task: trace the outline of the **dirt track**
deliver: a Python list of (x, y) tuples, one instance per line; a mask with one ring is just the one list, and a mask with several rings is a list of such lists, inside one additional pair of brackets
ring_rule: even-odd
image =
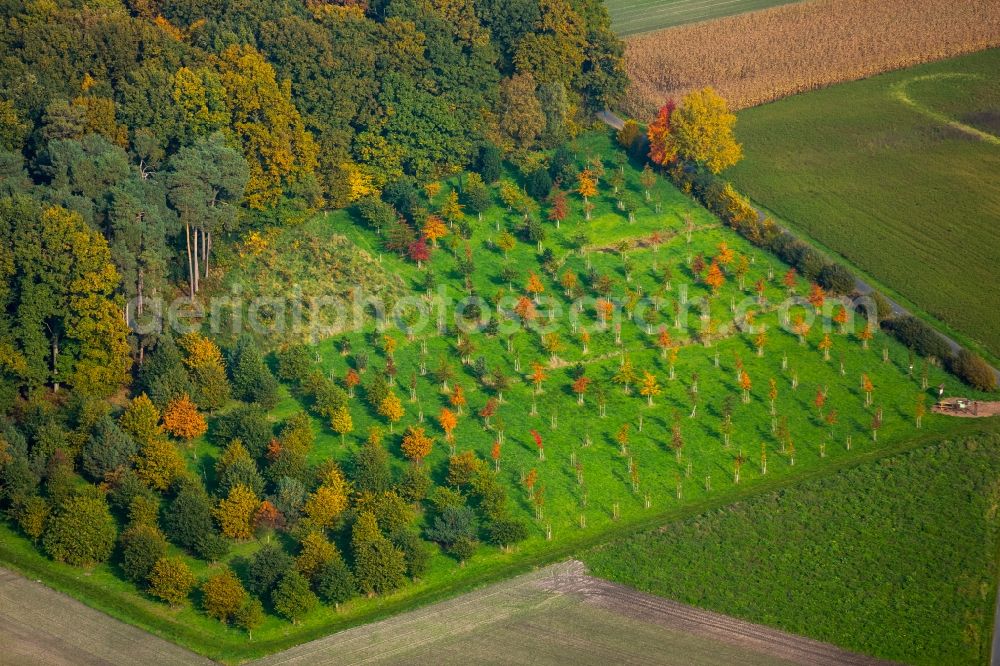
[(204, 658), (134, 627), (120, 622), (69, 597), (0, 567), (0, 664), (16, 666), (33, 665), (68, 665), (81, 666), (123, 664), (167, 666), (175, 664), (195, 665), (212, 663)]
[(652, 596), (587, 575), (581, 562), (569, 561), (375, 624), (346, 631), (283, 652), (257, 662), (262, 665), (395, 663), (422, 664), (496, 663), (515, 664), (563, 663), (600, 665), (612, 663), (719, 666), (737, 663), (767, 666), (798, 664), (814, 666), (888, 664), (829, 645)]

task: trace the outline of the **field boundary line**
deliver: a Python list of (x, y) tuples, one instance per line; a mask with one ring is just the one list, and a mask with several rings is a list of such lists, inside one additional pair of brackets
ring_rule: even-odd
[(956, 130), (994, 145), (1000, 146), (1000, 137), (954, 119), (940, 112), (935, 111), (921, 104), (909, 96), (907, 89), (910, 84), (927, 80), (936, 80), (956, 78), (973, 79), (981, 79), (982, 77), (967, 73), (940, 73), (920, 76), (895, 83), (890, 87), (890, 97), (921, 114)]

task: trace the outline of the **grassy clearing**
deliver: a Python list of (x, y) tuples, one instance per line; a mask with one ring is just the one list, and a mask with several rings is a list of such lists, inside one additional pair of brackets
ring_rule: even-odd
[(1000, 291), (996, 284), (996, 268), (1000, 263), (1000, 194), (995, 185), (1000, 172), (1000, 152), (995, 144), (976, 136), (976, 131), (1000, 138), (996, 112), (1000, 105), (1000, 50), (993, 50), (797, 96), (741, 113), (737, 131), (747, 158), (728, 173), (736, 185), (795, 229), (810, 236), (948, 326), (995, 360), (1000, 356)]
[(627, 35), (646, 32), (748, 12), (797, 1), (797, 0), (620, 0), (605, 0), (612, 22), (613, 29), (620, 35)]
[[(554, 363), (535, 330), (518, 332), (508, 343), (506, 335), (472, 334), (473, 354), (512, 380), (490, 430), (475, 415), (498, 391), (477, 381), (471, 366), (459, 363), (454, 332), (437, 333), (433, 319), (410, 339), (395, 330), (397, 386), (406, 413), (387, 441), (397, 472), (404, 467), (399, 445), (402, 428), (425, 418), (425, 425), (438, 442), (427, 460), (436, 483), (444, 483), (449, 452), (435, 417), (450, 398), (432, 374), (419, 374), (422, 359), (432, 371), (441, 357), (449, 359), (457, 374), (450, 387), (463, 386), (469, 402), (456, 430), (456, 447), (488, 460), (500, 418), (506, 433), (498, 474), (508, 487), (514, 512), (531, 523), (530, 537), (512, 554), (484, 545), (463, 567), (439, 552), (424, 579), (383, 598), (351, 600), (338, 611), (323, 606), (294, 626), (271, 615), (250, 641), (192, 608), (168, 609), (119, 579), (111, 565), (85, 572), (50, 562), (5, 527), (0, 542), (2, 560), (119, 617), (217, 659), (238, 662), (443, 598), (661, 522), (918, 445), (916, 439), (984, 426), (928, 414), (922, 431), (914, 430), (913, 409), (920, 390), (920, 363), (909, 377), (907, 351), (880, 333), (866, 351), (855, 336), (828, 326), (829, 306), (803, 343), (779, 326), (783, 265), (719, 225), (715, 219), (661, 179), (630, 223), (617, 208), (611, 188), (602, 181), (592, 221), (583, 221), (582, 202), (573, 194), (570, 218), (557, 229), (549, 222), (543, 248), (552, 251), (559, 266), (555, 277), (542, 271), (535, 243), (518, 242), (507, 260), (493, 244), (498, 228), (513, 228), (519, 216), (497, 205), (476, 223), (468, 247), (473, 257), (472, 287), (481, 297), (521, 295), (530, 270), (538, 273), (553, 304), (566, 312), (571, 305), (555, 278), (571, 271), (579, 276), (587, 295), (594, 296), (590, 269), (611, 279), (611, 295), (622, 302), (635, 289), (660, 300), (660, 308), (647, 307), (648, 328), (623, 317), (620, 344), (612, 327), (602, 328), (591, 305), (579, 317), (593, 336), (586, 352), (566, 315), (553, 316), (552, 330), (562, 342)], [(355, 427), (345, 443), (318, 419), (312, 461), (334, 458), (347, 467), (371, 424), (388, 425), (368, 407), (362, 389), (349, 404)], [(691, 274), (694, 255), (717, 256), (721, 242), (751, 262), (741, 290), (731, 268), (717, 296)], [(373, 232), (361, 228), (343, 211), (284, 232), (301, 241), (313, 229), (344, 236), (378, 256), (381, 243)], [(763, 279), (768, 306), (754, 305), (756, 324), (768, 327), (764, 356), (756, 355), (753, 335), (738, 333), (730, 304), (754, 298), (753, 284)], [(661, 388), (651, 407), (635, 385), (630, 394), (611, 382), (625, 350), (639, 374), (652, 372)], [(439, 249), (428, 264), (444, 297), (465, 295), (453, 252)], [(362, 381), (383, 370), (387, 358), (378, 348), (382, 335), (369, 326), (349, 335), (353, 350), (369, 352), (369, 368)], [(673, 302), (705, 300), (717, 334), (706, 347), (700, 341), (698, 309), (674, 327)], [(353, 357), (340, 355), (332, 338), (315, 346), (317, 366), (336, 377), (343, 377)], [(381, 269), (411, 287), (424, 283), (425, 272), (391, 255), (381, 255)], [(591, 134), (580, 139), (575, 147), (581, 160), (597, 155), (609, 160), (613, 150), (607, 135)], [(196, 471), (211, 470), (224, 442), (200, 440), (190, 450)], [(777, 421), (786, 418), (793, 447), (775, 437), (768, 407), (768, 381), (773, 377), (778, 388)], [(570, 389), (569, 368), (580, 362), (593, 382), (581, 406)], [(662, 324), (679, 346), (672, 380), (668, 361), (654, 345)], [(534, 468), (544, 499), (540, 518), (520, 478)], [(721, 411), (725, 396), (733, 396), (733, 435), (727, 448), (721, 439)], [(276, 423), (307, 406), (288, 392), (271, 415)], [(949, 393), (968, 393), (955, 379), (930, 366), (929, 385), (946, 384)], [(838, 411), (833, 425), (822, 420), (813, 402), (820, 386), (827, 390), (826, 412)], [(278, 238), (275, 266), (296, 260), (296, 245)], [(538, 396), (526, 376), (535, 360), (545, 366), (546, 379)], [(752, 380), (749, 403), (741, 403), (736, 372), (740, 362)], [(859, 385), (864, 372), (875, 386), (874, 405), (866, 407)], [(625, 166), (626, 187), (643, 199), (636, 169)], [(817, 347), (827, 325), (834, 345), (828, 362)], [(680, 457), (670, 446), (675, 417), (684, 440)], [(498, 276), (506, 260), (520, 272), (510, 285)], [(238, 543), (229, 560), (253, 552), (259, 542)], [(582, 229), (590, 235), (583, 252), (572, 249), (572, 238)], [(614, 438), (624, 424), (631, 428), (626, 454)], [(884, 412), (876, 443), (869, 427), (877, 407)], [(627, 251), (628, 265), (616, 248), (619, 241), (646, 241)], [(544, 440), (545, 460), (540, 459), (530, 432), (534, 428)], [(597, 385), (606, 391), (606, 417), (599, 416)], [(693, 418), (690, 392), (697, 373), (698, 411)], [(416, 401), (409, 401), (409, 380), (417, 373)], [(744, 455), (739, 485), (734, 480), (736, 458)], [(189, 560), (202, 579), (209, 566)], [(671, 267), (671, 288), (667, 291), (662, 269)], [(630, 477), (629, 461), (639, 470), (637, 486)], [(661, 237), (658, 246), (647, 243), (654, 232)], [(463, 257), (466, 245), (461, 240), (454, 250)], [(687, 241), (687, 218), (696, 229)]]
[(996, 433), (930, 446), (681, 521), (621, 543), (602, 547), (584, 557), (594, 573), (639, 589), (833, 643), (875, 656), (915, 664), (981, 664), (989, 660), (998, 549), (996, 513), (1000, 500), (1000, 437)]

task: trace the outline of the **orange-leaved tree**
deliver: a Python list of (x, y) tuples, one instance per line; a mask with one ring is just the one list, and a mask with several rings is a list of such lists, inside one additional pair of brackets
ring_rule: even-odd
[(163, 414), (163, 424), (166, 431), (174, 436), (189, 442), (207, 432), (207, 423), (203, 415), (198, 411), (197, 407), (185, 392), (180, 396), (171, 400)]

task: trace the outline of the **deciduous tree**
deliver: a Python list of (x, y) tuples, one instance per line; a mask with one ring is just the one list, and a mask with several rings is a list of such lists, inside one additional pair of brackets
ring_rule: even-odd
[(679, 105), (670, 115), (670, 134), (676, 142), (677, 154), (685, 160), (701, 164), (716, 174), (738, 162), (742, 157), (742, 146), (736, 141), (733, 131), (737, 117), (729, 111), (726, 101), (709, 87), (686, 94)]
[(201, 585), (202, 599), (202, 604), (207, 614), (225, 623), (230, 621), (238, 612), (245, 602), (248, 596), (246, 591), (232, 570), (227, 568), (221, 572), (210, 577)]
[(433, 444), (433, 439), (428, 436), (423, 427), (409, 426), (403, 438), (401, 447), (404, 454), (412, 461), (419, 463), (431, 452)]
[(163, 425), (165, 430), (172, 435), (188, 442), (205, 434), (208, 427), (205, 419), (187, 394), (183, 395), (170, 401), (163, 414)]
[(87, 492), (70, 496), (61, 503), (47, 522), (42, 540), (42, 544), (47, 554), (57, 561), (79, 566), (85, 566), (105, 562), (111, 555), (117, 535), (117, 528), (104, 497), (96, 492)]
[(318, 599), (310, 588), (308, 580), (295, 569), (289, 569), (281, 577), (271, 594), (272, 603), (275, 610), (281, 615), (295, 623), (312, 610), (318, 605)]
[(222, 533), (228, 537), (243, 540), (253, 538), (254, 516), (260, 504), (258, 497), (250, 488), (244, 485), (235, 485), (229, 492), (226, 498), (220, 500), (213, 514)]
[(196, 581), (188, 565), (180, 557), (164, 557), (156, 562), (149, 575), (149, 593), (163, 600), (174, 606), (178, 605), (186, 600)]

